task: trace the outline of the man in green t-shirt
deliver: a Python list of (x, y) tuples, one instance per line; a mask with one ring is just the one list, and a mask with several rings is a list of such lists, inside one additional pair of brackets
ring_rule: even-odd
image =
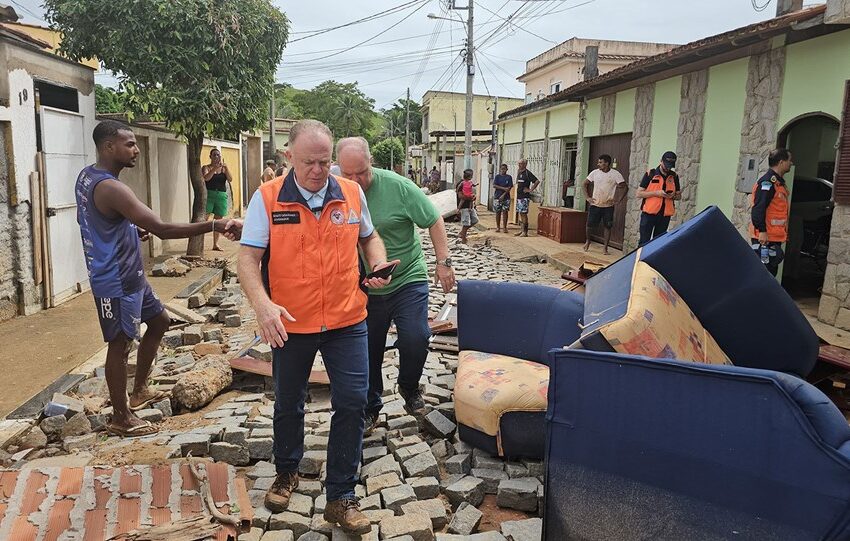
[(337, 145), (337, 158), (343, 177), (358, 182), (365, 193), (374, 226), (386, 245), (388, 260), (400, 260), (390, 285), (382, 289), (369, 291), (368, 314), (367, 319), (370, 363), (369, 388), (366, 412), (366, 427), (367, 433), (376, 426), (382, 403), (383, 384), (382, 369), (387, 334), (391, 323), (395, 323), (398, 335), (396, 346), (399, 352), (398, 387), (408, 413), (421, 412), (424, 408), (419, 383), (427, 356), (428, 342), (431, 335), (428, 320), (429, 275), (417, 228), (428, 229), (434, 246), (436, 258), (435, 283), (439, 283), (445, 292), (451, 291), (455, 283), (444, 222), (435, 207), (417, 186), (404, 177), (393, 172), (372, 167), (369, 146), (365, 139), (358, 137), (342, 138)]

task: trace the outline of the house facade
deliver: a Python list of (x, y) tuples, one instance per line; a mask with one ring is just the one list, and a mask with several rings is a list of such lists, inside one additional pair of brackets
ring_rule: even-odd
[[(618, 209), (613, 238), (627, 251), (637, 246), (640, 201), (633, 196), (645, 171), (658, 163), (663, 152), (671, 149), (679, 155), (677, 167), (684, 191), (673, 222), (674, 227), (712, 204), (718, 206), (747, 238), (750, 193), (754, 182), (766, 169), (769, 150), (783, 145), (794, 153), (795, 169), (786, 176), (792, 193), (788, 255), (783, 271), (783, 283), (793, 295), (812, 300), (812, 314), (827, 323), (850, 330), (850, 219), (850, 151), (836, 154), (836, 150), (850, 145), (847, 117), (850, 70), (850, 12), (847, 3), (836, 0), (678, 47), (609, 72), (502, 115), (499, 120), (499, 140), (502, 156), (524, 156), (549, 148), (544, 170), (554, 176), (544, 180), (543, 204), (559, 204), (554, 190), (569, 178), (581, 183), (601, 153), (610, 154), (629, 182), (630, 195)], [(575, 169), (551, 169), (552, 148), (574, 140)], [(571, 206), (585, 209), (584, 192), (578, 189)]]

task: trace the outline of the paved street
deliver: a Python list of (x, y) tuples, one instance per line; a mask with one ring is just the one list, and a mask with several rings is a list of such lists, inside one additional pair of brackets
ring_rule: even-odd
[[(241, 539), (259, 540), (264, 531), (292, 531), (296, 538), (311, 531), (336, 539), (345, 539), (320, 518), (326, 501), (322, 492), (331, 412), (328, 386), (311, 384), (306, 416), (306, 452), (300, 468), (303, 480), (286, 513), (272, 514), (262, 506), (263, 495), (273, 479), (272, 448), (273, 396), (269, 378), (236, 371), (228, 387), (197, 411), (188, 411), (181, 403), (180, 382), (206, 371), (250, 343), (254, 335), (253, 314), (234, 278), (196, 307), (194, 312), (210, 319), (207, 324), (182, 326), (167, 333), (151, 378), (161, 389), (171, 389), (174, 396), (139, 412), (140, 416), (160, 424), (160, 434), (133, 440), (107, 436), (102, 430), (110, 409), (105, 406), (106, 388), (101, 368), (67, 397), (68, 413), (43, 419), (19, 444), (7, 449), (17, 460), (7, 456), (6, 464), (28, 467), (103, 465), (109, 466), (178, 463), (189, 457), (205, 457), (237, 466), (239, 474), (245, 477), (256, 514), (251, 533)], [(452, 395), (458, 354), (434, 349), (429, 354), (422, 382), (429, 413), (425, 419), (406, 415), (400, 397), (393, 392), (399, 362), (393, 349), (386, 354), (384, 372), (387, 382), (380, 428), (365, 440), (360, 484), (356, 489), (364, 510), (375, 525), (371, 539), (377, 539), (378, 528), (395, 536), (412, 535), (416, 540), (427, 531), (469, 535), (479, 531), (539, 530), (543, 467), (541, 462), (505, 463), (471, 448), (457, 438)], [(502, 252), (485, 244), (486, 235), (472, 233), (469, 246), (456, 243), (458, 225), (448, 224), (450, 243), (458, 279), (519, 281), (558, 285), (560, 272), (545, 264), (509, 260)], [(456, 295), (431, 292), (430, 312), (435, 316), (446, 302), (455, 302)], [(261, 345), (249, 349), (250, 356), (265, 361), (271, 360), (269, 347)], [(422, 239), (431, 266), (435, 257), (427, 234)], [(401, 514), (430, 516), (431, 521), (399, 520)], [(152, 516), (139, 516), (140, 524), (152, 523)]]

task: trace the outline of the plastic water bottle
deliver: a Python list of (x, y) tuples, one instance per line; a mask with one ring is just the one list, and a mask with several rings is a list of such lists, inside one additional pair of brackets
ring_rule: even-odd
[(45, 417), (51, 417), (59, 415), (64, 415), (69, 410), (68, 406), (51, 401), (46, 405), (44, 409), (44, 413)]
[(767, 245), (761, 245), (760, 250), (760, 258), (762, 263), (767, 265), (770, 261), (770, 251)]

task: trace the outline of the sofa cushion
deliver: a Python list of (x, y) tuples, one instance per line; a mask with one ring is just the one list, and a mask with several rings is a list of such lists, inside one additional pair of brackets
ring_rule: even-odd
[[(711, 364), (733, 364), (710, 334), (702, 325), (684, 300), (661, 274), (644, 262), (636, 260), (631, 279), (631, 289), (623, 316), (596, 329), (591, 333), (599, 333), (615, 352), (657, 358), (667, 358)], [(596, 349), (597, 340), (581, 340), (586, 349)]]
[(503, 355), (466, 350), (460, 352), (454, 395), (456, 418), (459, 423), (489, 435), (499, 438), (501, 416), (508, 412), (544, 412), (547, 408), (547, 397), (549, 377), (549, 368), (542, 364)]

